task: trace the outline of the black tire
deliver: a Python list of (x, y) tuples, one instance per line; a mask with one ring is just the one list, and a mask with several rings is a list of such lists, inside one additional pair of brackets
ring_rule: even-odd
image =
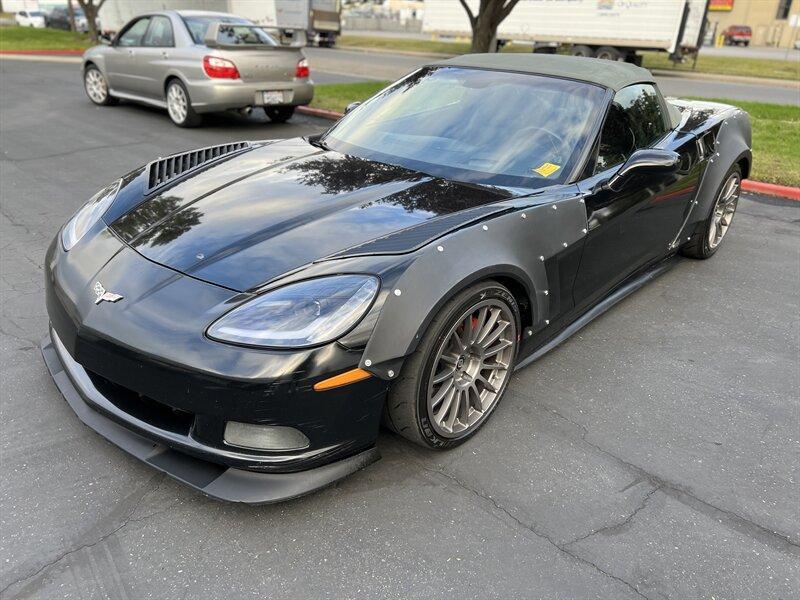
[[(690, 258), (703, 260), (709, 258), (715, 254), (724, 240), (724, 236), (713, 248), (709, 238), (710, 229), (714, 221), (714, 217), (715, 209), (722, 193), (732, 176), (736, 175), (738, 179), (739, 190), (741, 185), (742, 172), (740, 166), (737, 164), (732, 166), (724, 176), (720, 185), (715, 192), (714, 198), (708, 216), (698, 223), (686, 244), (679, 250), (682, 255)], [(735, 215), (735, 205), (734, 208), (734, 213), (731, 214), (728, 228)], [(737, 203), (738, 201), (738, 191), (737, 193)]]
[(584, 45), (573, 45), (569, 53), (573, 56), (584, 57), (594, 57), (594, 51), (591, 47)]
[[(486, 422), (501, 400), (512, 374), (517, 353), (520, 328), (520, 314), (517, 302), (507, 288), (492, 279), (473, 285), (459, 293), (444, 305), (428, 327), (416, 350), (407, 359), (398, 378), (390, 389), (384, 415), (384, 424), (390, 429), (414, 443), (427, 448), (445, 449), (457, 446), (473, 436)], [(503, 305), (513, 318), (513, 341), (507, 374), (493, 402), (476, 422), (459, 435), (444, 436), (437, 433), (428, 413), (428, 388), (438, 349), (446, 342), (445, 338), (451, 330), (471, 308), (488, 300)]]
[[(83, 77), (84, 89), (89, 99), (95, 104), (101, 106), (112, 106), (118, 104), (119, 100), (110, 94), (107, 81), (105, 77), (96, 65), (90, 64), (85, 67)], [(100, 95), (92, 90), (95, 81), (99, 81), (104, 91)]]
[[(167, 105), (167, 111), (170, 118), (176, 126), (184, 128), (193, 128), (199, 126), (202, 122), (202, 116), (193, 109), (188, 91), (183, 83), (179, 79), (175, 78), (168, 82), (165, 89)], [(170, 109), (171, 93), (175, 94), (178, 96), (182, 93), (185, 100), (185, 110)]]
[(295, 110), (295, 106), (265, 106), (264, 109), (266, 115), (271, 122), (276, 123), (284, 123), (290, 119), (293, 115)]
[(609, 46), (601, 46), (595, 51), (594, 56), (596, 58), (608, 60), (617, 61), (621, 60), (624, 56), (617, 48)]

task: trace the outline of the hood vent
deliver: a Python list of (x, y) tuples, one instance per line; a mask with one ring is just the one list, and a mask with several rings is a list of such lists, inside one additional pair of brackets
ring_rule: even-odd
[(224, 156), (238, 152), (251, 147), (250, 142), (244, 141), (212, 146), (177, 154), (151, 162), (148, 166), (148, 192), (182, 175), (199, 167), (204, 166)]

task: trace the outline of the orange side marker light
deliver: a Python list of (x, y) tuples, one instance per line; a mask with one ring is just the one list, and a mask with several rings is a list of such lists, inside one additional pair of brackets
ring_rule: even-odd
[(372, 376), (372, 374), (360, 368), (356, 368), (319, 382), (313, 385), (313, 389), (316, 391), (323, 391), (351, 384), (368, 378)]

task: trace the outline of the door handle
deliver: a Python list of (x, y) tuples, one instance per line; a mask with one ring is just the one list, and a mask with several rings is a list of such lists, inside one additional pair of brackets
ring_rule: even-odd
[(162, 51), (161, 54), (163, 58), (169, 58), (169, 53), (166, 51)]
[(134, 50), (130, 49), (128, 51), (129, 56), (134, 56)]

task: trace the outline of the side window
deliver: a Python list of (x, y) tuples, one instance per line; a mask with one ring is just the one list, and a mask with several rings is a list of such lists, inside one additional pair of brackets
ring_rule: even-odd
[(625, 161), (634, 150), (649, 147), (667, 132), (665, 117), (658, 93), (653, 86), (643, 84), (630, 86), (619, 91), (614, 98), (601, 134), (595, 172), (602, 171)]
[(143, 45), (149, 47), (170, 47), (174, 46), (172, 26), (169, 18), (162, 16), (155, 16), (151, 18), (151, 24), (144, 38)]
[(117, 45), (124, 47), (141, 46), (142, 39), (148, 27), (150, 21), (150, 17), (145, 17), (134, 22), (124, 30), (118, 39)]

